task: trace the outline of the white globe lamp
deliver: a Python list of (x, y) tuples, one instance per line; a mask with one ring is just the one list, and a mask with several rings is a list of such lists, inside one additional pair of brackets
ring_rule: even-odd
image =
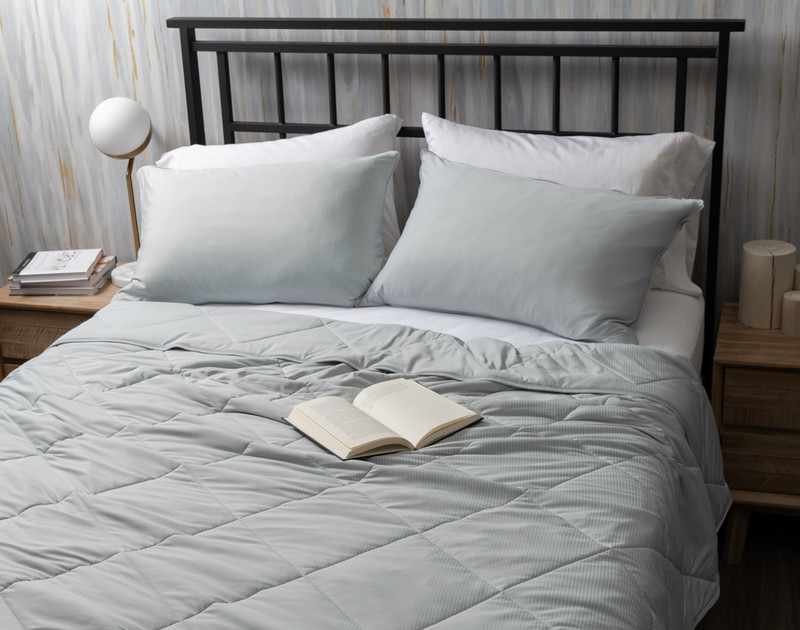
[[(109, 157), (129, 160), (126, 175), (135, 251), (138, 255), (140, 242), (131, 175), (135, 157), (147, 147), (152, 135), (152, 127), (151, 120), (146, 110), (134, 100), (123, 97), (114, 97), (101, 102), (94, 110), (89, 121), (89, 135), (96, 148)], [(112, 281), (118, 286), (124, 286), (129, 283), (133, 276), (134, 263), (118, 266), (112, 273)]]

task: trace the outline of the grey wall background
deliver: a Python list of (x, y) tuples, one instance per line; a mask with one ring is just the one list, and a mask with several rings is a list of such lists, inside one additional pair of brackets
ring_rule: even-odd
[[(111, 96), (128, 96), (145, 105), (154, 123), (154, 139), (135, 164), (153, 163), (163, 151), (188, 143), (178, 34), (164, 25), (170, 16), (439, 17), (746, 18), (746, 33), (733, 35), (727, 123), (719, 293), (724, 300), (736, 299), (741, 245), (757, 237), (796, 241), (800, 228), (797, 140), (800, 106), (800, 2), (781, 0), (669, 0), (637, 2), (602, 1), (446, 0), (323, 1), (299, 0), (0, 0), (0, 271), (5, 277), (28, 250), (101, 246), (124, 261), (134, 258), (124, 177), (125, 161), (109, 159), (95, 150), (88, 137), (88, 118), (97, 103)], [(670, 69), (649, 62), (624, 71), (636, 75), (640, 89), (621, 106), (630, 131), (654, 125), (668, 129), (672, 114), (672, 98), (653, 77), (670, 74)], [(603, 129), (608, 107), (585, 93), (578, 83), (587, 78), (602, 90), (609, 84), (606, 71), (592, 62), (577, 62), (567, 68), (563, 95), (572, 106), (561, 121), (565, 128)], [(379, 93), (374, 90), (373, 69), (367, 65), (339, 62), (339, 88), (345, 97), (339, 111), (341, 123), (380, 113)], [(246, 86), (249, 97), (234, 104), (239, 115), (258, 116), (271, 105), (271, 69), (245, 58), (234, 67), (234, 81)], [(483, 92), (466, 92), (454, 82), (448, 94), (448, 110), (459, 122), (489, 125), (491, 112)], [(507, 99), (505, 117), (548, 126), (547, 88), (519, 88), (518, 98)], [(394, 89), (394, 112), (417, 124), (421, 111), (435, 111), (434, 91), (426, 87), (413, 93)], [(309, 90), (295, 87), (287, 93), (293, 120), (326, 120), (326, 105)], [(416, 185), (413, 150), (400, 168), (398, 198), (401, 213), (407, 213)], [(710, 118), (703, 97), (690, 93), (692, 130), (710, 136)], [(396, 83), (411, 73), (433, 85), (434, 73), (407, 60), (398, 60), (393, 68)], [(452, 70), (453, 76), (467, 74), (481, 82), (491, 78), (482, 60)], [(690, 75), (692, 85), (703, 85), (709, 78), (701, 66)], [(211, 93), (206, 100), (206, 116), (213, 116), (219, 106)], [(519, 66), (512, 73), (523, 78), (541, 69)], [(217, 129), (210, 131), (208, 142), (221, 142)], [(215, 70), (210, 59), (201, 70), (208, 76)], [(479, 33), (474, 36), (489, 41), (493, 33)], [(331, 33), (324, 37), (345, 38), (345, 33)], [(439, 32), (428, 37), (454, 37)]]

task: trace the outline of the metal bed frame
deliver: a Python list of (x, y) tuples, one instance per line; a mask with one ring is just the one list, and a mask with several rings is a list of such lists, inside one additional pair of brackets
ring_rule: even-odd
[[(175, 17), (167, 20), (167, 27), (179, 29), (180, 35), (190, 137), (191, 143), (206, 144), (198, 54), (202, 52), (216, 53), (223, 141), (233, 144), (237, 131), (303, 135), (338, 127), (335, 64), (335, 55), (380, 55), (382, 105), (385, 113), (391, 112), (389, 59), (391, 55), (418, 55), (435, 56), (437, 65), (437, 114), (446, 119), (445, 57), (482, 56), (493, 59), (493, 124), (495, 129), (505, 129), (502, 118), (503, 79), (502, 58), (519, 56), (551, 58), (553, 67), (552, 125), (550, 129), (513, 129), (531, 133), (610, 136), (633, 135), (620, 132), (620, 60), (635, 58), (663, 58), (675, 60), (675, 102), (673, 131), (685, 130), (688, 60), (716, 59), (713, 105), (713, 139), (716, 143), (712, 159), (710, 198), (706, 244), (704, 347), (702, 375), (705, 386), (710, 391), (717, 314), (716, 295), (726, 99), (730, 33), (744, 31), (745, 20), (680, 19), (485, 19), (199, 18)], [(515, 43), (381, 42), (282, 41), (275, 40), (197, 39), (197, 32), (210, 29), (229, 29), (301, 31), (361, 31), (472, 32), (485, 31), (553, 33), (702, 33), (716, 35), (716, 42), (702, 45), (563, 44)], [(610, 59), (612, 71), (611, 114), (608, 132), (565, 131), (561, 127), (561, 70), (564, 57), (589, 57)], [(324, 54), (327, 60), (327, 85), (329, 120), (324, 123), (288, 123), (286, 118), (281, 54)], [(244, 121), (234, 119), (229, 60), (229, 53), (263, 53), (272, 55), (277, 99), (276, 121)], [(402, 137), (425, 137), (420, 126), (403, 126), (398, 135)]]

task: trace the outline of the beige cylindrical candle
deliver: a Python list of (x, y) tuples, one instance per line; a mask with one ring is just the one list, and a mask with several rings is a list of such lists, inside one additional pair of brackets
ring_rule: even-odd
[(796, 291), (800, 290), (800, 264), (798, 264), (795, 269), (794, 291), (795, 290)]
[(790, 243), (773, 240), (757, 240), (744, 243), (740, 283), (738, 318), (741, 323), (750, 327), (766, 329), (780, 328), (783, 298), (784, 293), (791, 291), (793, 286), (796, 248)]
[(782, 325), (781, 329), (784, 335), (795, 337), (800, 337), (800, 291), (791, 291), (784, 294), (783, 298), (782, 319)]

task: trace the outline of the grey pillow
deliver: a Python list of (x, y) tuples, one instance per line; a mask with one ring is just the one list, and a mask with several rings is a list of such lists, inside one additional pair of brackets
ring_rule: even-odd
[(371, 284), (383, 261), (381, 224), (386, 188), (399, 156), (393, 151), (374, 156), (327, 162), (281, 164), (240, 168), (178, 171), (148, 166), (138, 170), (142, 213), (142, 243), (132, 283), (120, 292), (119, 299), (139, 299), (195, 303), (220, 302), (245, 302), (249, 303), (294, 302), (352, 306)]
[(429, 151), (423, 151), (418, 197), (401, 238), (363, 300), (363, 304), (387, 304), (489, 316), (529, 324), (572, 339), (613, 342), (636, 343), (636, 335), (629, 327), (638, 317), (657, 261), (673, 240), (684, 222), (702, 209), (702, 201), (652, 197), (638, 197), (607, 190), (570, 188), (550, 182), (515, 176), (442, 159)]

